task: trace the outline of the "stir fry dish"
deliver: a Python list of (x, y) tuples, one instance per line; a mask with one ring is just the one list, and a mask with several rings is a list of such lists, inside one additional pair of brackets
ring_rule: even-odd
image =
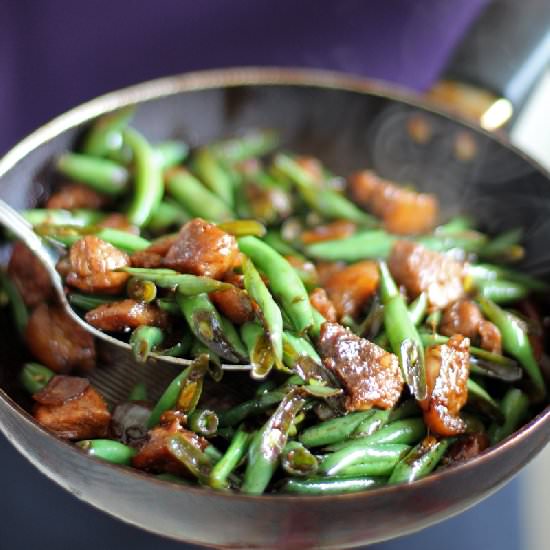
[[(492, 238), (477, 230), (464, 215), (441, 222), (437, 197), (385, 179), (367, 169), (342, 179), (316, 159), (282, 151), (276, 133), (260, 130), (192, 149), (179, 140), (153, 144), (130, 125), (132, 109), (125, 109), (96, 120), (75, 150), (56, 157), (53, 190), (41, 207), (22, 212), (38, 235), (65, 247), (57, 265), (71, 305), (87, 323), (130, 344), (138, 373), (154, 368), (160, 355), (190, 359), (157, 400), (149, 400), (147, 385), (138, 382), (123, 403), (109, 405), (86, 377), (97, 363), (94, 338), (56, 303), (46, 270), (24, 245), (16, 241), (1, 283), (18, 330), (35, 361), (23, 366), (20, 381), (32, 396), (34, 417), (43, 427), (95, 457), (169, 480), (246, 493), (336, 494), (413, 481), (473, 457), (510, 435), (545, 405), (547, 392), (541, 366), (547, 364), (538, 296), (548, 293), (548, 285), (510, 266), (522, 258), (521, 231), (511, 230)], [(249, 365), (249, 374), (225, 370), (226, 365)]]

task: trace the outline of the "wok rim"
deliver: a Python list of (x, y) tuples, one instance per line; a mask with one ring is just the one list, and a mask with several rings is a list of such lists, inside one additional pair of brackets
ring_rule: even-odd
[[(187, 92), (248, 86), (262, 86), (309, 87), (355, 93), (386, 98), (445, 118), (497, 142), (511, 153), (520, 157), (546, 178), (550, 184), (550, 172), (524, 152), (511, 144), (505, 135), (485, 130), (469, 120), (447, 111), (442, 107), (419, 97), (410, 91), (379, 81), (335, 71), (301, 68), (257, 67), (238, 67), (191, 72), (154, 79), (116, 90), (87, 101), (65, 112), (43, 125), (13, 146), (0, 160), (0, 184), (3, 177), (30, 153), (64, 132), (86, 123), (98, 116), (126, 106), (164, 98)], [(230, 500), (241, 499), (252, 503), (258, 499), (287, 504), (298, 501), (313, 502), (352, 500), (388, 495), (396, 492), (413, 491), (418, 487), (434, 485), (451, 477), (457, 472), (471, 470), (482, 463), (489, 462), (499, 454), (511, 451), (516, 445), (520, 445), (550, 419), (550, 404), (521, 428), (498, 444), (489, 448), (473, 459), (451, 466), (412, 483), (401, 483), (354, 493), (334, 495), (304, 495), (276, 494), (250, 495), (234, 492), (224, 492), (205, 487), (178, 484), (173, 482), (162, 480), (134, 469), (109, 463), (88, 455), (70, 443), (57, 437), (37, 423), (32, 416), (0, 388), (0, 401), (20, 415), (25, 422), (65, 446), (69, 452), (78, 453), (99, 463), (114, 473), (130, 475), (137, 481), (159, 484), (165, 488), (168, 482), (173, 489), (185, 493), (199, 493)], [(57, 480), (37, 459), (25, 452), (25, 447), (6, 434), (8, 440), (47, 477)], [(543, 449), (544, 445), (531, 453), (530, 460)], [(527, 463), (523, 462), (515, 470), (514, 475)], [(74, 495), (94, 506), (82, 495)], [(492, 489), (509, 480), (512, 476)]]

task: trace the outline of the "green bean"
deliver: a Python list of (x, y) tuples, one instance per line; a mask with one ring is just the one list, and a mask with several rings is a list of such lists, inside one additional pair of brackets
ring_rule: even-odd
[(283, 399), (274, 413), (259, 431), (255, 435), (252, 440), (248, 452), (248, 460), (241, 491), (250, 494), (262, 494), (269, 483), (278, 463), (281, 454), (287, 442), (288, 432), (293, 421), (305, 404), (305, 398), (295, 390), (291, 390)]
[(465, 424), (465, 434), (474, 434), (485, 433), (485, 425), (477, 415), (463, 411), (462, 410), (460, 415)]
[(188, 155), (189, 151), (189, 147), (185, 142), (173, 140), (169, 140), (156, 144), (154, 147), (154, 152), (157, 163), (161, 170), (162, 171), (173, 167), (182, 163)]
[(130, 401), (147, 401), (147, 389), (145, 383), (139, 382), (134, 385), (129, 394), (127, 400)]
[(435, 230), (435, 234), (458, 233), (466, 231), (471, 230), (474, 226), (473, 220), (468, 217), (464, 216), (456, 216), (443, 225), (438, 226)]
[(44, 388), (55, 374), (55, 373), (48, 368), (38, 363), (32, 362), (24, 364), (19, 376), (19, 379), (22, 385), (28, 393), (32, 394), (36, 393)]
[(132, 349), (133, 356), (135, 360), (141, 363), (145, 363), (147, 360), (149, 355), (157, 346), (161, 345), (164, 339), (164, 332), (158, 327), (142, 325), (136, 328), (132, 333), (129, 340), (129, 343)]
[(219, 413), (220, 427), (228, 427), (235, 426), (239, 424), (248, 417), (261, 413), (270, 408), (274, 405), (279, 403), (286, 395), (286, 391), (282, 389), (278, 389), (265, 393), (250, 400), (242, 402), (230, 409)]
[(368, 445), (357, 446), (336, 452), (328, 455), (321, 461), (320, 470), (329, 476), (340, 475), (351, 466), (357, 464), (361, 464), (380, 461), (395, 460), (395, 458), (400, 458), (409, 446), (404, 444), (386, 443), (371, 443)]
[(487, 377), (494, 378), (507, 382), (515, 382), (521, 379), (523, 375), (523, 370), (517, 365), (512, 367), (503, 365), (499, 363), (495, 363), (484, 360), (471, 355), (470, 358), (470, 373)]
[(62, 209), (29, 209), (20, 213), (33, 226), (42, 224), (63, 225), (75, 225), (84, 226), (98, 223), (106, 214), (95, 210), (85, 209), (64, 210)]
[(408, 445), (388, 444), (386, 445), (379, 445), (379, 453), (376, 457), (372, 456), (365, 462), (353, 464), (343, 469), (339, 475), (352, 476), (390, 476), (396, 466), (406, 453), (412, 448)]
[(135, 109), (133, 106), (120, 109), (102, 116), (95, 121), (87, 133), (81, 150), (84, 154), (99, 157), (106, 156), (111, 152), (122, 148), (122, 131), (128, 124), (134, 113)]
[(94, 235), (120, 249), (130, 253), (143, 250), (151, 245), (149, 241), (137, 235), (113, 228), (93, 226), (82, 227), (67, 225), (53, 225), (43, 224), (34, 227), (34, 231), (40, 236), (53, 238), (66, 246), (71, 246), (76, 242), (87, 235)]
[(290, 368), (295, 367), (297, 362), (301, 356), (309, 357), (314, 362), (320, 365), (322, 363), (321, 359), (312, 345), (307, 339), (296, 335), (288, 331), (283, 331), (283, 362)]
[(519, 259), (523, 256), (523, 248), (519, 245), (524, 231), (520, 228), (516, 228), (502, 233), (487, 243), (478, 253), (484, 258), (496, 258), (501, 260), (512, 259), (512, 260)]
[(354, 460), (361, 457), (362, 449), (369, 448), (375, 444), (384, 444), (388, 443), (397, 444), (415, 444), (426, 434), (426, 427), (422, 418), (410, 418), (409, 419), (399, 420), (385, 426), (368, 436), (350, 440), (346, 442), (327, 447), (328, 451), (336, 450), (325, 459), (327, 471), (341, 462), (339, 461), (344, 461), (344, 466), (362, 460)]
[(219, 223), (218, 227), (226, 232), (239, 237), (249, 235), (260, 237), (264, 236), (266, 232), (265, 226), (261, 223), (255, 220), (247, 219), (242, 219), (238, 220), (232, 220)]
[(263, 241), (267, 244), (277, 252), (283, 256), (293, 256), (300, 259), (304, 259), (306, 258), (302, 255), (294, 248), (290, 245), (281, 237), (280, 232), (273, 230), (268, 230), (264, 237), (263, 236)]
[(501, 424), (494, 422), (489, 428), (488, 434), (492, 445), (494, 445), (510, 435), (520, 426), (527, 416), (529, 405), (529, 401), (527, 397), (521, 390), (514, 388), (510, 388), (504, 396), (500, 404), (500, 408), (504, 417), (504, 422)]
[(229, 476), (245, 457), (253, 434), (246, 431), (242, 424), (232, 437), (231, 442), (226, 452), (223, 456), (216, 464), (212, 470), (209, 479), (209, 485), (214, 488), (219, 489), (227, 487), (227, 480)]
[(315, 475), (318, 469), (319, 463), (316, 457), (300, 443), (295, 441), (290, 441), (285, 446), (281, 455), (281, 464), (284, 470), (290, 475), (305, 476)]
[(151, 428), (158, 424), (160, 418), (163, 413), (172, 408), (177, 404), (181, 393), (186, 390), (184, 402), (187, 412), (192, 412), (198, 401), (202, 387), (202, 380), (208, 368), (208, 358), (202, 355), (173, 379), (159, 399), (152, 411), (148, 421), (147, 426)]
[(151, 216), (147, 225), (147, 229), (155, 233), (160, 233), (173, 226), (180, 226), (182, 225), (191, 219), (191, 215), (181, 206), (170, 198), (166, 198), (161, 201)]
[(468, 404), (472, 404), (478, 408), (482, 412), (489, 417), (499, 422), (502, 422), (503, 417), (498, 404), (483, 387), (476, 382), (470, 377), (467, 382), (468, 396)]
[(213, 411), (208, 409), (196, 409), (188, 416), (188, 427), (194, 432), (205, 437), (210, 437), (216, 434), (219, 421), (217, 414)]
[(212, 222), (219, 222), (235, 218), (234, 214), (228, 206), (216, 195), (210, 191), (186, 169), (182, 168), (172, 169), (167, 176), (166, 190), (194, 217), (200, 217)]
[(453, 439), (448, 439), (436, 440), (433, 436), (429, 436), (411, 450), (396, 466), (388, 481), (389, 484), (398, 483), (410, 483), (427, 475), (434, 470), (447, 450)]
[(153, 149), (144, 137), (133, 128), (126, 128), (123, 132), (124, 143), (132, 149), (135, 165), (134, 188), (131, 201), (127, 211), (128, 220), (137, 227), (145, 226), (153, 213), (161, 202), (164, 191), (161, 170)]
[(255, 237), (248, 236), (239, 238), (238, 242), (240, 250), (249, 257), (252, 261), (268, 278), (270, 289), (281, 302), (284, 309), (289, 316), (298, 332), (304, 334), (313, 324), (312, 310), (307, 292), (302, 282), (288, 261), (281, 256), (268, 245)]
[(212, 444), (210, 444), (206, 446), (204, 450), (204, 454), (209, 458), (212, 463), (212, 464), (216, 464), (223, 456), (223, 453)]
[(129, 175), (126, 168), (108, 159), (98, 158), (75, 153), (64, 153), (58, 157), (56, 164), (56, 168), (61, 174), (79, 182), (84, 183), (93, 189), (101, 193), (116, 196), (125, 192), (128, 186)]
[(349, 220), (368, 227), (372, 227), (378, 225), (378, 221), (370, 215), (360, 209), (352, 202), (336, 191), (328, 188), (319, 187), (311, 178), (307, 172), (293, 159), (285, 155), (279, 154), (274, 158), (274, 165), (278, 170), (292, 181), (297, 187), (300, 194), (309, 207), (324, 217), (331, 219), (342, 219)]
[(177, 287), (178, 294), (185, 296), (194, 296), (198, 294), (208, 293), (219, 290), (224, 290), (234, 288), (231, 284), (206, 277), (180, 273), (166, 269), (125, 267), (118, 270), (128, 273), (137, 279), (154, 283), (157, 286), (163, 288), (172, 288)]
[(233, 187), (233, 183), (230, 177), (214, 154), (207, 148), (201, 148), (195, 154), (193, 160), (193, 167), (195, 172), (201, 181), (216, 195), (226, 204), (231, 208), (234, 206)]
[(358, 425), (351, 435), (355, 438), (369, 436), (379, 430), (387, 424), (393, 411), (391, 409), (383, 410), (376, 410), (372, 409), (372, 414)]
[(276, 132), (267, 130), (250, 132), (238, 138), (228, 139), (214, 144), (211, 148), (212, 152), (219, 158), (230, 163), (237, 163), (248, 159), (265, 155), (273, 151), (279, 145), (279, 138)]
[(243, 343), (237, 330), (231, 321), (224, 316), (220, 316), (222, 329), (226, 339), (229, 343), (234, 351), (238, 354), (241, 360), (246, 360), (248, 353), (246, 346)]
[(255, 392), (255, 396), (260, 396), (273, 390), (277, 387), (277, 382), (272, 378), (268, 378), (257, 385)]
[(384, 309), (384, 325), (393, 351), (398, 357), (403, 376), (409, 387), (411, 392), (418, 401), (427, 398), (427, 392), (423, 345), (417, 330), (408, 313), (406, 302), (398, 290), (385, 262), (379, 262), (380, 278), (380, 294)]
[(381, 477), (369, 477), (363, 476), (359, 477), (349, 476), (342, 476), (338, 477), (315, 477), (303, 479), (299, 478), (288, 478), (281, 487), (281, 492), (308, 496), (317, 495), (332, 495), (359, 492), (378, 487), (385, 484), (385, 478)]
[(433, 332), (437, 331), (441, 321), (442, 315), (441, 310), (435, 310), (430, 313), (426, 318), (425, 323), (428, 328)]
[[(185, 296), (178, 291), (176, 298), (178, 304), (189, 326), (195, 337), (217, 355), (229, 361), (237, 363), (245, 358), (246, 354), (242, 356), (229, 339), (231, 335), (225, 333), (222, 318), (213, 305), (206, 294), (198, 294), (194, 296)], [(239, 340), (241, 349), (243, 347)]]
[(495, 280), (491, 281), (478, 282), (477, 284), (479, 295), (498, 304), (504, 304), (518, 301), (526, 297), (529, 292), (527, 288), (520, 283), (503, 280)]
[(426, 293), (422, 292), (408, 307), (408, 312), (412, 323), (416, 326), (420, 325), (425, 315), (427, 309), (428, 303), (428, 298)]
[(131, 465), (132, 458), (136, 455), (137, 451), (135, 449), (115, 440), (103, 439), (97, 439), (93, 440), (81, 440), (75, 444), (89, 455), (114, 464), (127, 465), (127, 466)]
[[(183, 357), (189, 350), (191, 346), (192, 338), (191, 333), (184, 333), (181, 338), (179, 342), (168, 348), (166, 348), (158, 352), (160, 355), (164, 355), (174, 357)], [(179, 314), (179, 307), (178, 312)]]
[(262, 325), (256, 322), (248, 322), (241, 326), (241, 333), (242, 339), (246, 346), (248, 351), (249, 360), (252, 367), (251, 376), (256, 379), (264, 379), (270, 371), (275, 362), (275, 356), (273, 350), (272, 344)]
[(248, 294), (259, 306), (262, 316), (262, 320), (264, 324), (276, 358), (280, 362), (282, 362), (283, 354), (283, 322), (280, 310), (255, 267), (252, 261), (245, 259), (243, 262), (244, 286)]
[(399, 420), (419, 416), (421, 413), (418, 403), (413, 399), (409, 399), (394, 409), (391, 409), (388, 419), (389, 423)]
[(484, 298), (478, 298), (483, 312), (489, 320), (493, 322), (501, 332), (502, 340), (502, 344), (505, 351), (514, 357), (521, 363), (531, 380), (535, 391), (534, 400), (542, 400), (546, 394), (546, 386), (539, 367), (533, 354), (533, 351), (526, 332), (523, 328), (521, 322), (512, 314), (503, 310), (491, 301)]
[(460, 249), (466, 252), (474, 253), (478, 253), (485, 245), (487, 241), (487, 237), (480, 233), (473, 231), (467, 231), (460, 233), (451, 233), (440, 235), (433, 234), (416, 237), (414, 240), (429, 249), (438, 252), (445, 252), (454, 249)]
[(485, 264), (471, 264), (467, 265), (467, 273), (477, 282), (494, 281), (498, 279), (505, 279), (522, 285), (528, 289), (537, 292), (547, 292), (550, 288), (549, 284), (534, 277), (528, 274), (522, 273), (509, 268), (483, 263)]
[(28, 311), (24, 301), (16, 285), (11, 280), (4, 271), (0, 269), (0, 283), (8, 298), (14, 322), (20, 336), (24, 337), (29, 317)]
[(212, 468), (212, 463), (208, 456), (182, 434), (176, 433), (168, 438), (166, 444), (169, 453), (186, 467), (187, 470), (203, 484), (207, 484)]
[(346, 440), (364, 420), (375, 414), (373, 410), (367, 411), (362, 411), (352, 412), (344, 416), (330, 419), (305, 429), (301, 434), (299, 438), (300, 442), (307, 447), (315, 447), (333, 444)]
[(68, 296), (69, 303), (74, 307), (78, 308), (84, 311), (88, 311), (106, 303), (110, 303), (112, 302), (121, 300), (121, 297), (102, 296), (98, 295), (82, 294), (74, 292), (70, 292)]
[(354, 262), (366, 259), (372, 259), (387, 258), (393, 245), (397, 239), (395, 236), (389, 234), (382, 230), (372, 230), (370, 231), (360, 232), (346, 238), (315, 243), (305, 247), (305, 251), (308, 256), (319, 260), (332, 261), (339, 261)]

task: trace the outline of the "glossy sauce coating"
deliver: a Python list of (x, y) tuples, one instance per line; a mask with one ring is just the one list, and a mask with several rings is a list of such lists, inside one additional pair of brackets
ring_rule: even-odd
[(68, 373), (74, 370), (83, 371), (89, 371), (95, 367), (95, 349), (93, 337), (67, 315), (61, 307), (44, 304), (40, 304), (31, 314), (25, 333), (25, 339), (31, 352), (37, 359), (56, 373)]
[(467, 388), (467, 382), (469, 374), (469, 339), (459, 335), (453, 335), (446, 345), (430, 346), (425, 352), (426, 379), (428, 390), (428, 398), (420, 403), (424, 413), (424, 419), (431, 431), (442, 436), (451, 436), (465, 432), (466, 425), (459, 415), (461, 408), (465, 405), (468, 393)]
[[(106, 403), (97, 391), (93, 387), (89, 386), (78, 395), (70, 398), (57, 405), (48, 405), (36, 403), (34, 409), (34, 416), (39, 423), (59, 437), (72, 440), (91, 439), (106, 437), (111, 418)], [(63, 377), (53, 377), (49, 384), (56, 387), (55, 392), (60, 394), (64, 391), (62, 386), (67, 386), (67, 392), (72, 393), (73, 377)], [(40, 393), (49, 394), (48, 386)]]
[(420, 244), (410, 241), (403, 240), (395, 243), (392, 248), (388, 262), (389, 269), (397, 284), (405, 287), (411, 298), (416, 298), (421, 292), (426, 292), (430, 306), (437, 309), (443, 308), (461, 298), (464, 294), (463, 280), (464, 276), (463, 266), (458, 262), (442, 254), (429, 250)]
[(424, 233), (433, 229), (436, 225), (439, 208), (437, 198), (433, 194), (418, 193), (381, 178), (372, 172), (367, 170), (355, 174), (350, 177), (348, 189), (353, 199), (360, 205), (382, 218), (385, 228), (394, 234), (406, 235)]
[(112, 332), (119, 332), (130, 328), (132, 329), (142, 325), (164, 327), (168, 325), (168, 314), (160, 309), (155, 305), (150, 303), (139, 302), (131, 299), (126, 299), (121, 301), (103, 304), (87, 312), (84, 319), (93, 326), (101, 330)]
[(396, 356), (373, 343), (357, 336), (347, 329), (336, 323), (326, 323), (322, 325), (318, 348), (326, 367), (335, 373), (345, 387), (347, 395), (346, 406), (347, 411), (365, 410), (375, 407), (386, 409), (393, 407), (399, 399), (403, 388), (403, 380)]
[(197, 217), (183, 226), (178, 235), (177, 239), (169, 249), (164, 259), (164, 265), (175, 270), (196, 275), (202, 275), (220, 280), (233, 265), (238, 255), (237, 239), (213, 225)]

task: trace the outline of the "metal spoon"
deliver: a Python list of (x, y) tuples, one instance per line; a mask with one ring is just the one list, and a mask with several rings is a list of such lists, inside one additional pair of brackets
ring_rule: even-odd
[[(147, 362), (154, 363), (154, 368), (145, 368), (134, 360), (130, 345), (91, 326), (73, 310), (66, 296), (63, 281), (55, 266), (63, 250), (61, 246), (50, 240), (43, 239), (34, 232), (31, 224), (4, 201), (0, 199), (0, 223), (21, 240), (35, 255), (46, 269), (58, 300), (65, 311), (71, 318), (96, 338), (96, 351), (102, 367), (108, 365), (108, 369), (98, 368), (88, 376), (109, 401), (115, 402), (126, 397), (130, 387), (137, 380), (146, 382), (152, 396), (162, 391), (166, 384), (166, 380), (174, 376), (174, 369), (188, 366), (192, 362), (188, 359), (151, 354)], [(223, 364), (222, 369), (229, 371), (250, 371), (251, 365), (241, 365)]]

